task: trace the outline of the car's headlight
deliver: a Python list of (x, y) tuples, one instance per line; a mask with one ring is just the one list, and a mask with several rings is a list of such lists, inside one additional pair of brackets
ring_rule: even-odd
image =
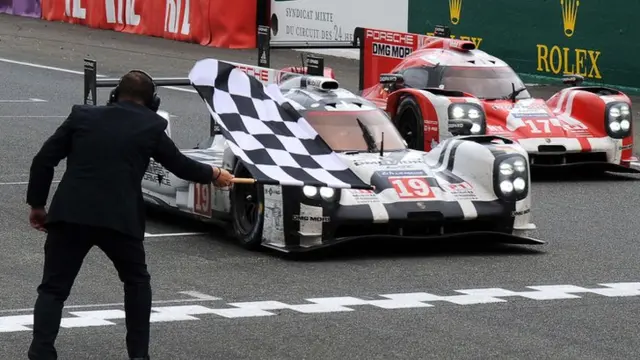
[(452, 103), (448, 109), (448, 124), (449, 130), (454, 136), (463, 135), (483, 135), (486, 131), (486, 120), (484, 111), (480, 105), (473, 103)]
[(331, 200), (335, 195), (335, 191), (333, 188), (323, 187), (321, 187), (319, 192), (321, 197), (326, 200)]
[(497, 157), (494, 166), (494, 189), (497, 196), (503, 200), (510, 201), (517, 201), (526, 198), (529, 188), (529, 167), (526, 158), (520, 155), (510, 154)]
[(608, 135), (613, 138), (620, 139), (630, 136), (631, 132), (632, 116), (631, 106), (625, 102), (612, 102), (606, 106), (605, 119), (605, 127)]
[(318, 193), (318, 189), (317, 187), (309, 186), (304, 186), (303, 189), (303, 193), (306, 197), (310, 198), (314, 198), (316, 197)]
[(334, 201), (336, 198), (337, 192), (335, 189), (327, 187), (320, 187), (320, 188), (312, 186), (304, 186), (302, 190), (304, 195), (308, 198), (313, 199), (318, 199), (318, 197), (326, 201)]

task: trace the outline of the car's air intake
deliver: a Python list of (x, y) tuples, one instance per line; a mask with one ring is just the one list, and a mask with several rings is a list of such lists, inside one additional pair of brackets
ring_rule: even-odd
[(302, 87), (313, 88), (326, 91), (329, 90), (335, 90), (339, 88), (339, 83), (334, 79), (329, 78), (325, 77), (315, 76), (306, 76), (302, 82)]

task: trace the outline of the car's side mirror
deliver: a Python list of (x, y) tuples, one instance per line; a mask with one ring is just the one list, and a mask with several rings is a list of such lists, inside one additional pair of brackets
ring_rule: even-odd
[(573, 87), (578, 86), (584, 82), (584, 77), (580, 75), (576, 74), (567, 74), (563, 76), (563, 78), (562, 82), (566, 85), (571, 86)]
[(394, 91), (404, 87), (404, 77), (399, 74), (381, 74), (379, 79), (379, 83), (382, 84), (383, 88), (389, 91)]

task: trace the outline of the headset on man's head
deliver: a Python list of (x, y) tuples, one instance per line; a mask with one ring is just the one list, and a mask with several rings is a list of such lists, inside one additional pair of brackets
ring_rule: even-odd
[[(132, 73), (139, 73), (147, 77), (151, 82), (153, 86), (153, 89), (151, 98), (144, 99), (145, 102), (145, 106), (152, 110), (152, 111), (157, 112), (160, 106), (161, 100), (157, 94), (157, 87), (153, 79), (149, 74), (142, 70), (132, 70), (127, 74)], [(108, 104), (112, 104), (118, 101), (120, 83), (110, 92), (109, 100)], [(120, 82), (121, 82), (124, 76), (120, 78)]]

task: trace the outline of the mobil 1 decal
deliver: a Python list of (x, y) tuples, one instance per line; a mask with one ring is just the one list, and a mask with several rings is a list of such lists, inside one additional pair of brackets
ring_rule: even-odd
[(372, 185), (385, 189), (394, 189), (398, 196), (402, 200), (415, 200), (434, 199), (436, 196), (433, 189), (438, 187), (437, 181), (422, 170), (384, 170), (373, 173)]

